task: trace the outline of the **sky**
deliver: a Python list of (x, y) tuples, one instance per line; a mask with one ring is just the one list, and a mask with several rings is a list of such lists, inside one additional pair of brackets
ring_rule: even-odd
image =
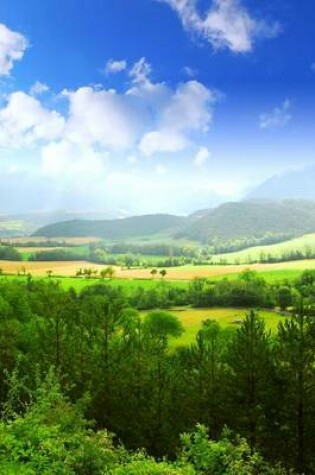
[(62, 0), (1, 0), (0, 9), (0, 214), (60, 209), (108, 212), (110, 216), (162, 212), (184, 214), (222, 202), (240, 200), (269, 177), (286, 171), (315, 165), (314, 85), (315, 81), (315, 4), (307, 0)]

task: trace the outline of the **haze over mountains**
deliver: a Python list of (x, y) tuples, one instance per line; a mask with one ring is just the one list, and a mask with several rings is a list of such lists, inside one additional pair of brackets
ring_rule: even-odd
[(73, 220), (48, 225), (37, 230), (35, 235), (51, 238), (58, 237), (86, 237), (90, 236), (116, 240), (163, 235), (175, 238), (205, 242), (215, 238), (224, 240), (241, 238), (251, 236), (256, 237), (263, 236), (268, 233), (299, 235), (304, 233), (315, 232), (315, 203), (311, 201), (291, 200), (280, 202), (263, 202), (247, 201), (235, 203), (225, 203), (216, 208), (201, 211), (185, 217), (163, 214), (137, 216), (118, 220)]
[(309, 167), (309, 168), (294, 170), (278, 175), (272, 177), (257, 187), (248, 194), (246, 198), (261, 198), (278, 200), (289, 199), (298, 199), (315, 200), (315, 167)]
[(171, 208), (165, 212), (157, 213), (153, 212), (149, 213), (134, 211), (132, 207), (126, 210), (115, 207), (115, 201), (106, 203), (106, 208), (103, 212), (97, 211), (84, 211), (83, 203), (78, 204), (79, 209), (69, 210), (52, 210), (6, 215), (0, 216), (0, 236), (31, 234), (44, 227), (42, 235), (53, 236), (53, 235), (66, 236), (70, 235), (107, 237), (113, 239), (127, 238), (139, 235), (148, 235), (168, 231), (188, 239), (207, 240), (210, 235), (224, 239), (229, 238), (235, 238), (253, 233), (260, 235), (265, 232), (284, 232), (296, 234), (315, 230), (313, 223), (315, 204), (315, 167), (289, 171), (272, 177), (255, 188), (244, 197), (242, 201), (234, 202), (230, 201), (221, 203), (217, 198), (203, 201), (202, 196), (188, 204), (190, 196), (183, 196), (182, 202), (185, 209), (191, 209), (196, 201), (195, 212), (186, 212), (186, 218), (181, 217), (185, 213), (173, 212)]

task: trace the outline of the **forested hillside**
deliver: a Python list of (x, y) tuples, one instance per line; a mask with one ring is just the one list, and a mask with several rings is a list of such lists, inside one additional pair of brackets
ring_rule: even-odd
[(276, 233), (291, 233), (297, 235), (315, 230), (315, 206), (313, 202), (301, 201), (265, 202), (249, 202), (226, 203), (213, 210), (211, 210), (179, 233), (179, 236), (206, 242), (214, 238), (227, 240), (231, 240), (242, 237), (261, 236), (269, 232)]
[[(186, 295), (194, 305), (210, 305), (221, 295), (223, 304), (238, 297), (240, 305), (251, 302), (254, 307), (277, 299), (282, 308), (295, 304), (293, 315), (284, 316), (275, 335), (268, 332), (258, 312), (250, 311), (244, 321), (233, 330), (226, 330), (213, 320), (205, 320), (192, 345), (174, 348), (171, 343), (183, 333), (181, 321), (171, 313), (159, 310), (143, 313), (138, 313), (139, 295), (127, 295), (121, 290), (104, 284), (88, 287), (78, 294), (72, 289), (65, 291), (53, 280), (35, 281), (29, 276), (23, 281), (0, 280), (0, 323), (0, 399), (2, 419), (0, 426), (0, 473), (48, 474), (193, 475), (257, 475), (286, 473), (279, 466), (296, 469), (298, 473), (314, 474), (315, 402), (315, 379), (314, 272), (306, 272), (290, 285), (272, 286), (248, 271), (232, 284), (219, 280), (215, 285), (202, 281), (194, 282)], [(157, 457), (167, 456), (175, 462), (156, 462), (139, 450), (144, 447), (150, 455)], [(168, 287), (160, 286), (165, 299), (169, 298)], [(96, 431), (87, 425), (85, 418), (95, 422)], [(152, 305), (151, 291), (147, 291), (147, 305)], [(120, 440), (128, 450), (138, 451), (133, 454), (118, 446)], [(107, 434), (106, 429), (117, 435), (114, 439)], [(260, 452), (271, 466), (264, 462), (256, 451)], [(209, 428), (210, 442), (204, 427), (199, 422)], [(247, 439), (238, 439), (236, 433)]]
[(95, 221), (77, 220), (61, 222), (40, 228), (34, 235), (37, 236), (54, 237), (59, 236), (68, 237), (77, 236), (82, 237), (89, 236), (100, 237), (108, 239), (125, 239), (157, 234), (168, 231), (171, 234), (174, 229), (180, 228), (185, 221), (185, 218), (166, 214), (150, 215), (138, 216), (122, 219), (102, 221)]
[(207, 243), (211, 243), (216, 240), (229, 241), (240, 238), (262, 237), (269, 233), (276, 235), (294, 236), (315, 231), (315, 207), (314, 202), (295, 200), (297, 201), (269, 202), (244, 202), (226, 203), (214, 209), (199, 211), (187, 217), (183, 217), (168, 215), (149, 215), (139, 216), (117, 220), (97, 221), (78, 220), (61, 222), (43, 227), (37, 230), (35, 235), (48, 237), (73, 236), (92, 236), (118, 240), (157, 235), (161, 233), (173, 238), (179, 238)]

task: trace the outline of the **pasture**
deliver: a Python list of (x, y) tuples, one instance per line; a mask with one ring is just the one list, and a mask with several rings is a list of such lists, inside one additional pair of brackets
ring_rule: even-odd
[(307, 252), (315, 253), (315, 233), (310, 234), (306, 234), (297, 238), (271, 245), (260, 246), (252, 247), (236, 252), (213, 255), (213, 262), (217, 263), (223, 260), (231, 264), (246, 263), (260, 260), (265, 256), (270, 256), (275, 258), (279, 258), (288, 253), (297, 251), (307, 255)]
[[(194, 342), (197, 333), (200, 329), (203, 321), (208, 319), (215, 320), (225, 329), (235, 330), (235, 329), (239, 328), (241, 322), (249, 311), (248, 309), (232, 308), (205, 308), (201, 309), (197, 308), (183, 308), (181, 309), (174, 309), (167, 311), (177, 317), (181, 322), (185, 330), (181, 337), (172, 341), (172, 347), (186, 346)], [(261, 310), (257, 312), (265, 321), (266, 329), (272, 332), (276, 332), (279, 321), (284, 320), (284, 317), (275, 311), (267, 310)]]

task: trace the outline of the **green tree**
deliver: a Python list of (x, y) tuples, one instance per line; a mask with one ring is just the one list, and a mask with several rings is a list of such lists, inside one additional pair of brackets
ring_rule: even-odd
[(227, 360), (230, 371), (229, 382), (232, 427), (242, 432), (249, 441), (251, 448), (254, 448), (255, 444), (261, 442), (264, 432), (264, 406), (268, 397), (268, 389), (272, 372), (272, 361), (270, 347), (270, 334), (266, 334), (264, 322), (253, 310), (246, 317), (241, 326), (236, 332), (228, 348)]
[(293, 317), (279, 324), (278, 337), (278, 365), (283, 384), (281, 396), (282, 404), (282, 422), (281, 431), (285, 441), (285, 456), (294, 463), (300, 473), (308, 472), (313, 454), (313, 443), (315, 436), (314, 424), (315, 416), (314, 406), (315, 402), (315, 318), (308, 315), (308, 308), (301, 299), (294, 311)]

